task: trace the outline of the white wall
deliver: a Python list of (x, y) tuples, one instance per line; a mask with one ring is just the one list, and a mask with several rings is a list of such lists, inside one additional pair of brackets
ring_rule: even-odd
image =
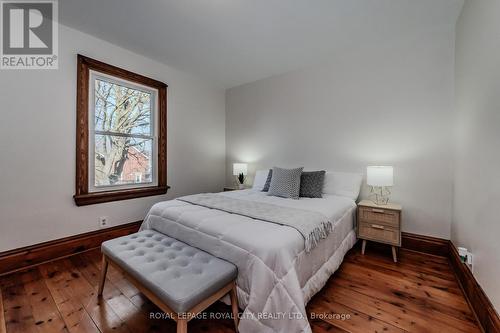
[(395, 184), (392, 200), (404, 206), (403, 231), (446, 238), (450, 236), (452, 190), (452, 130), (454, 78), (454, 25), (443, 25), (398, 37), (393, 35), (385, 40), (365, 41), (342, 47), (329, 63), (240, 86), (226, 91), (226, 184), (232, 183), (231, 162), (249, 162), (253, 170), (275, 166), (304, 166), (308, 169), (322, 169), (344, 171), (365, 172), (366, 165), (387, 164), (395, 166)]
[[(60, 26), (59, 70), (0, 71), (0, 152), (1, 156), (0, 175), (0, 251), (46, 241), (98, 229), (98, 216), (108, 216), (111, 226), (143, 219), (149, 207), (156, 202), (183, 194), (221, 190), (224, 184), (225, 152), (225, 103), (224, 90), (184, 73), (67, 27)], [(80, 207), (75, 206), (73, 199), (75, 170), (76, 68), (76, 56), (77, 52), (94, 58), (168, 83), (168, 184), (172, 187), (167, 195)]]
[(500, 202), (500, 65), (500, 2), (496, 0), (467, 0), (457, 26), (456, 53), (456, 103), (458, 115), (457, 146), (454, 202), (452, 232), (452, 241), (457, 246), (466, 246), (474, 255), (474, 275), (498, 311), (500, 311), (500, 224), (497, 204)]

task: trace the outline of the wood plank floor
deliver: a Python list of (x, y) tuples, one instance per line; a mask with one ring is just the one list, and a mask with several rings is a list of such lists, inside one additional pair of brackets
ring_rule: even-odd
[[(373, 250), (367, 249), (367, 255), (361, 256), (358, 246), (349, 252), (340, 268), (321, 291), (312, 299), (307, 308), (313, 332), (321, 333), (352, 332), (480, 332), (475, 319), (461, 291), (453, 273), (446, 259), (404, 250), (400, 251), (400, 263), (394, 264), (389, 249)], [(35, 332), (175, 332), (175, 322), (161, 318), (162, 313), (116, 270), (110, 267), (103, 300), (96, 298), (99, 273), (100, 253), (96, 250), (41, 265), (28, 270), (0, 277), (0, 333)], [(228, 319), (200, 319), (191, 321), (188, 326), (190, 332), (233, 332), (233, 323), (230, 318), (230, 308), (219, 302), (208, 309), (208, 314), (224, 314)], [(2, 326), (2, 314), (6, 325)]]

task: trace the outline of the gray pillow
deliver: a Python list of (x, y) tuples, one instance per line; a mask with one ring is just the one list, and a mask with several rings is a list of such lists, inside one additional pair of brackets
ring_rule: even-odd
[(274, 167), (273, 169), (271, 181), (268, 195), (276, 196), (286, 198), (299, 199), (300, 187), (300, 178), (302, 173), (303, 167), (294, 169), (285, 169)]
[(322, 193), (324, 182), (325, 175), (326, 171), (313, 171), (311, 172), (302, 172), (301, 176), (300, 187), (300, 197), (318, 198), (322, 198)]
[(268, 192), (269, 190), (272, 177), (272, 169), (270, 169), (264, 186), (262, 190), (264, 192)]

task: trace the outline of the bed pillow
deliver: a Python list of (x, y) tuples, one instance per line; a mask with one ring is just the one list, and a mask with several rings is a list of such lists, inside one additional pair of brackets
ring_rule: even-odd
[(272, 171), (272, 176), (268, 195), (276, 196), (286, 198), (299, 199), (300, 189), (300, 183), (303, 167), (299, 168), (291, 169), (285, 169), (274, 167)]
[(354, 200), (358, 198), (361, 186), (363, 175), (355, 173), (335, 172), (326, 172), (324, 184), (323, 189), (323, 194), (331, 194), (341, 196), (348, 197)]
[(300, 185), (300, 191), (299, 196), (301, 197), (318, 198), (322, 198), (323, 187), (325, 175), (326, 171), (313, 171), (309, 172), (302, 172), (301, 176)]
[(265, 180), (265, 184), (262, 190), (264, 192), (268, 192), (269, 190), (272, 177), (272, 173), (273, 171), (271, 168), (268, 172), (266, 182)]
[(266, 183), (267, 177), (268, 179), (269, 170), (258, 170), (255, 175), (252, 188), (259, 191), (263, 190), (264, 187)]

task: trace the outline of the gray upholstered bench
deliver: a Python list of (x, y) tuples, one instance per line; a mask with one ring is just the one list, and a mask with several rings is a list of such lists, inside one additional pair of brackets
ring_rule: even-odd
[(235, 280), (237, 276), (237, 269), (233, 264), (213, 256), (205, 252), (157, 232), (148, 230), (107, 241), (102, 244), (103, 261), (98, 296), (102, 295), (107, 271), (108, 263), (118, 267), (133, 284), (147, 297), (161, 309), (177, 322), (177, 332), (187, 332), (187, 322), (229, 292), (236, 329), (238, 325), (238, 306)]

